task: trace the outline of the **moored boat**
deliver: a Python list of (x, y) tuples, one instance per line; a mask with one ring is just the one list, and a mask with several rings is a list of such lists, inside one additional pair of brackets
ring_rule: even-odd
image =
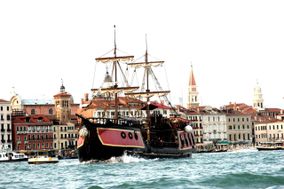
[(38, 164), (53, 163), (58, 163), (59, 161), (57, 157), (52, 157), (43, 155), (39, 155), (39, 156), (32, 157), (28, 159), (28, 163), (31, 164)]
[(266, 142), (262, 143), (258, 146), (256, 146), (257, 150), (260, 151), (265, 151), (280, 150), (284, 150), (284, 142)]
[[(92, 89), (94, 96), (89, 105), (84, 108), (81, 113), (77, 114), (82, 124), (79, 134), (78, 143), (77, 141), (79, 161), (100, 160), (105, 160), (114, 157), (122, 156), (126, 152), (130, 154), (149, 158), (190, 157), (195, 145), (192, 128), (189, 124), (189, 120), (180, 118), (176, 115), (169, 117), (165, 117), (154, 111), (158, 107), (151, 103), (150, 98), (155, 95), (160, 97), (164, 97), (168, 103), (166, 96), (170, 91), (163, 91), (157, 81), (159, 90), (153, 90), (149, 88), (149, 76), (157, 80), (151, 66), (163, 65), (164, 61), (148, 61), (148, 54), (146, 46), (145, 61), (142, 62), (130, 63), (135, 56), (117, 56), (116, 40), (114, 40), (114, 52), (113, 56), (96, 58), (96, 61), (102, 63), (112, 63), (113, 75), (111, 76), (106, 72), (105, 81), (109, 84), (97, 89)], [(127, 84), (126, 86), (118, 86), (118, 79), (117, 70), (121, 70), (121, 62), (127, 62), (127, 67), (144, 68), (144, 80), (142, 83), (147, 85), (140, 87), (132, 87)], [(123, 94), (128, 99), (141, 99), (139, 108), (137, 107), (140, 117), (136, 116), (123, 116), (119, 115), (119, 94)], [(84, 113), (93, 108), (92, 103), (98, 103), (102, 98), (111, 112), (107, 112), (106, 108), (100, 116), (87, 117)], [(142, 89), (141, 91), (137, 92), (138, 89)], [(130, 102), (127, 106), (131, 107)], [(124, 80), (127, 77), (123, 76)]]
[(24, 153), (20, 153), (13, 151), (0, 151), (0, 162), (11, 162), (26, 161), (28, 160), (28, 158)]

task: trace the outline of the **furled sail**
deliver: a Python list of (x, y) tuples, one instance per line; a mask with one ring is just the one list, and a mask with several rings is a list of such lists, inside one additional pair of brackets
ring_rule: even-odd
[(156, 67), (164, 63), (164, 61), (151, 61), (147, 62), (142, 62), (132, 63), (128, 63), (126, 64), (132, 67), (138, 68), (145, 67), (143, 68), (148, 67)]
[(121, 62), (133, 61), (134, 57), (135, 56), (115, 56), (113, 57), (101, 57), (94, 59), (98, 62), (105, 63), (112, 62), (116, 61)]
[(102, 88), (90, 89), (94, 92), (100, 92), (102, 94), (107, 93), (111, 93), (113, 94), (123, 92), (131, 92), (136, 90), (140, 88), (138, 87), (110, 87), (106, 88)]
[(135, 97), (140, 97), (149, 98), (153, 96), (159, 96), (159, 97), (167, 95), (167, 94), (171, 92), (169, 91), (151, 91), (147, 92), (137, 92), (125, 93), (125, 95)]

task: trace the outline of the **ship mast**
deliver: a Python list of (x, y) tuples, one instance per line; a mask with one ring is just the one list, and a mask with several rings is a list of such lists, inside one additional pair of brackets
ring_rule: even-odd
[[(150, 144), (150, 127), (151, 123), (150, 114), (150, 98), (147, 94), (147, 103), (146, 107), (147, 105), (146, 113), (147, 119), (146, 123), (147, 125), (146, 124), (147, 136), (147, 143)], [(148, 52), (147, 37), (147, 33), (145, 36), (146, 49), (145, 56), (146, 72), (146, 92), (148, 95), (150, 91), (149, 86), (149, 68), (151, 68), (147, 65), (149, 65), (148, 60)]]
[(118, 115), (118, 93), (124, 91), (131, 91), (136, 90), (140, 87), (134, 87), (128, 86), (128, 82), (126, 87), (119, 87), (118, 84), (118, 66), (121, 70), (120, 62), (119, 64), (120, 61), (128, 62), (133, 60), (134, 56), (118, 56), (117, 54), (116, 35), (116, 27), (114, 24), (114, 43), (113, 56), (107, 57), (102, 57), (96, 58), (96, 61), (102, 63), (109, 63), (111, 62), (113, 67), (114, 73), (114, 85), (104, 88), (90, 89), (94, 92), (98, 92), (98, 90), (101, 94), (106, 93), (112, 93), (114, 94), (115, 112), (114, 118), (116, 121), (117, 123)]
[(146, 88), (145, 92), (135, 92), (125, 93), (125, 95), (131, 95), (129, 96), (139, 97), (144, 96), (146, 99), (146, 123), (145, 128), (147, 131), (147, 143), (150, 144), (150, 128), (151, 124), (150, 113), (150, 98), (155, 95), (158, 96), (164, 96), (169, 93), (171, 92), (169, 91), (165, 91), (161, 90), (157, 91), (151, 91), (150, 89), (149, 82), (150, 84), (149, 80), (150, 74), (156, 81), (156, 78), (152, 69), (153, 66), (158, 66), (164, 63), (164, 61), (149, 61), (148, 58), (148, 51), (147, 38), (147, 34), (145, 37), (146, 44), (145, 61), (145, 62), (128, 63), (128, 65), (137, 68), (144, 68), (144, 73), (146, 77), (145, 79), (146, 81)]
[[(116, 60), (117, 54), (116, 38), (116, 27), (114, 24), (114, 56), (115, 60), (113, 62), (114, 69), (115, 75), (115, 80), (114, 89), (117, 89), (118, 85), (117, 84), (117, 65), (118, 61)], [(114, 118), (117, 122), (118, 116), (118, 96), (116, 92), (115, 95), (115, 113)]]

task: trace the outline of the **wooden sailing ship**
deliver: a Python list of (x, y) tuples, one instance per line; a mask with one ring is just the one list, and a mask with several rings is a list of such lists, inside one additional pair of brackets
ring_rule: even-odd
[[(105, 81), (110, 81), (108, 85), (103, 88), (91, 89), (94, 93), (99, 94), (101, 99), (102, 94), (108, 94), (103, 97), (109, 99), (109, 104), (113, 104), (114, 112), (114, 116), (110, 118), (105, 115), (94, 117), (87, 117), (82, 113), (92, 107), (88, 105), (80, 114), (76, 115), (81, 119), (82, 126), (79, 132), (78, 147), (78, 155), (80, 161), (97, 160), (105, 160), (114, 157), (122, 156), (126, 152), (135, 155), (149, 158), (170, 157), (190, 157), (195, 145), (192, 129), (189, 125), (189, 121), (177, 117), (167, 118), (157, 113), (153, 113), (153, 110), (158, 107), (149, 101), (152, 96), (156, 95), (165, 97), (170, 91), (158, 90), (151, 90), (149, 87), (149, 81), (151, 74), (156, 80), (152, 67), (163, 64), (165, 61), (148, 61), (148, 49), (146, 44), (145, 61), (132, 63), (134, 56), (118, 56), (116, 44), (116, 30), (114, 30), (114, 43), (113, 56), (96, 58), (96, 61), (100, 63), (112, 63), (113, 73), (113, 77), (106, 73)], [(127, 85), (123, 87), (118, 86), (118, 70), (120, 70), (121, 62), (125, 62), (130, 67), (143, 68), (144, 72), (144, 83), (147, 87), (143, 86), (142, 91), (136, 92), (140, 88)], [(118, 111), (119, 105), (118, 100), (121, 93), (128, 98), (142, 98), (147, 101), (141, 101), (140, 111), (145, 112), (141, 117), (120, 117)], [(99, 100), (96, 94), (92, 101)], [(111, 82), (113, 78), (115, 82)]]

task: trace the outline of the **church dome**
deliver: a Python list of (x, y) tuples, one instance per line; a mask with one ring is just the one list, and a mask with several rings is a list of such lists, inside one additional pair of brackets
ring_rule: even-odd
[(111, 83), (112, 81), (112, 77), (110, 76), (108, 72), (106, 72), (106, 75), (104, 79), (104, 83)]
[(65, 92), (65, 88), (63, 84), (62, 84), (60, 88), (60, 92)]

